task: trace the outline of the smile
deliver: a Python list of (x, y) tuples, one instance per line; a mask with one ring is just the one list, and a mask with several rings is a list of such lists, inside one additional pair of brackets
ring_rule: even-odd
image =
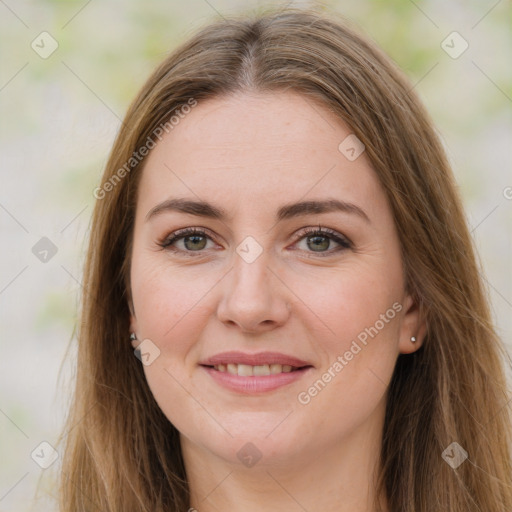
[(228, 363), (230, 364), (220, 364), (213, 366), (200, 365), (199, 368), (206, 372), (215, 384), (226, 390), (244, 395), (259, 395), (283, 388), (301, 379), (307, 374), (314, 369), (311, 365), (300, 367), (293, 367), (290, 365), (272, 364), (251, 366), (253, 365)]
[(244, 364), (219, 364), (212, 367), (217, 371), (245, 377), (252, 376), (265, 376), (296, 371), (300, 368), (289, 365), (273, 364), (254, 365), (256, 366)]

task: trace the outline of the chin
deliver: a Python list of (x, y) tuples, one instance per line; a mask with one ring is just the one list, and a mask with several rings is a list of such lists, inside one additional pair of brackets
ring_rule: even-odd
[[(221, 429), (216, 428), (215, 435), (204, 437), (204, 431), (197, 432), (197, 437), (193, 435), (186, 436), (193, 444), (200, 446), (215, 456), (222, 459), (227, 463), (250, 468), (256, 466), (260, 468), (289, 464), (300, 458), (301, 446), (304, 446), (304, 435), (291, 435), (290, 426), (278, 432), (276, 427), (282, 420), (282, 416), (279, 421), (273, 423), (272, 427), (263, 423), (260, 428), (255, 428), (254, 424), (247, 422), (235, 425), (231, 425), (229, 431), (231, 436)], [(301, 442), (296, 440), (301, 438)]]

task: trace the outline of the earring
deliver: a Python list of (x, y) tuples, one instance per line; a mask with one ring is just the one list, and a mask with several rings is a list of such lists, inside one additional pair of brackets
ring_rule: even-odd
[(137, 338), (136, 339), (136, 334), (132, 332), (130, 335), (130, 341), (132, 341), (132, 342), (136, 340)]
[(412, 336), (410, 339), (412, 343), (415, 343), (417, 341), (416, 338), (417, 337)]

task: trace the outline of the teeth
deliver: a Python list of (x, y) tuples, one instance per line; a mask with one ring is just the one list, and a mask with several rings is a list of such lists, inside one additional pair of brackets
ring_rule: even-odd
[(283, 368), (282, 369), (282, 365), (278, 364), (271, 364), (270, 367), (270, 373), (273, 374), (281, 373)]
[(252, 367), (253, 373), (253, 375), (258, 376), (263, 376), (270, 375), (270, 370), (269, 365), (260, 365)]
[(220, 364), (213, 367), (220, 372), (226, 372), (234, 375), (243, 376), (264, 376), (281, 373), (288, 373), (297, 369), (289, 365), (273, 364), (258, 365), (254, 366), (243, 364), (228, 364)]
[(238, 366), (238, 375), (241, 376), (252, 376), (253, 374), (253, 367), (248, 365), (241, 364), (236, 366)]

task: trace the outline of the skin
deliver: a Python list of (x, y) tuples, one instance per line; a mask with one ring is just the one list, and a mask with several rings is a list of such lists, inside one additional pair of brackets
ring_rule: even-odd
[[(323, 106), (290, 91), (282, 93), (243, 93), (201, 102), (150, 152), (141, 178), (135, 222), (131, 270), (132, 315), (131, 328), (139, 340), (149, 339), (161, 352), (144, 370), (149, 386), (163, 412), (179, 431), (192, 498), (191, 505), (201, 512), (228, 510), (260, 511), (264, 510), (373, 512), (374, 478), (382, 437), (387, 390), (398, 354), (415, 352), (422, 344), (426, 328), (412, 299), (405, 293), (398, 235), (387, 198), (364, 152), (351, 162), (337, 148), (351, 130)], [(205, 358), (232, 349), (246, 352), (277, 351), (306, 360), (315, 367), (297, 381), (270, 392), (247, 396), (222, 388), (197, 364)], [(362, 348), (306, 405), (297, 399), (346, 352), (364, 329), (374, 325), (397, 302), (403, 307)], [(287, 202), (335, 198), (354, 203), (366, 212), (370, 223), (354, 214), (339, 211), (307, 215), (277, 222), (274, 213)], [(147, 212), (170, 197), (206, 200), (227, 210), (228, 218), (224, 221), (170, 210), (146, 219)], [(301, 228), (317, 228), (319, 224), (351, 240), (352, 247), (337, 251), (339, 243), (321, 238), (317, 251), (306, 235), (296, 236)], [(178, 253), (158, 245), (174, 231), (188, 227), (208, 229), (206, 242), (181, 239), (173, 244)], [(235, 251), (246, 236), (252, 236), (263, 250), (260, 256), (250, 264)], [(262, 457), (253, 467), (244, 466), (236, 454), (249, 441)]]

